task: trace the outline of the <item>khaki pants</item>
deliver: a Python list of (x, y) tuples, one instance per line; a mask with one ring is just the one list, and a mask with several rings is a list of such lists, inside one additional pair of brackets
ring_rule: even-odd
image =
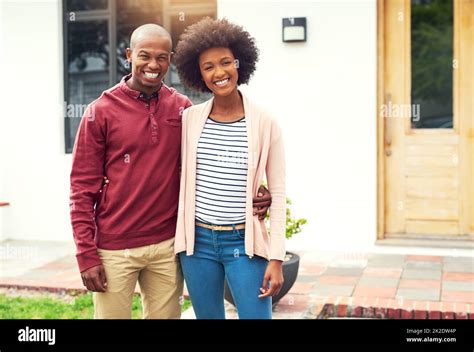
[(111, 250), (97, 249), (105, 270), (107, 281), (107, 291), (103, 293), (94, 292), (94, 319), (131, 319), (133, 294), (138, 280), (142, 297), (143, 309), (143, 318), (148, 319), (180, 319), (183, 284), (183, 279), (178, 257), (174, 253), (174, 238), (159, 243), (142, 247), (120, 250)]

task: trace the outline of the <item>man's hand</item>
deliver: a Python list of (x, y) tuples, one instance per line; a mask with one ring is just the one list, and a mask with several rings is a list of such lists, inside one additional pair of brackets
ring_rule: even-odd
[(86, 270), (81, 273), (82, 280), (84, 285), (89, 291), (98, 292), (105, 292), (107, 287), (107, 282), (105, 272), (103, 265), (97, 265)]
[[(284, 281), (282, 267), (282, 261), (276, 260), (271, 260), (267, 267), (262, 284), (260, 291), (263, 293), (257, 297), (264, 298), (269, 296), (273, 296), (277, 295), (280, 291)], [(267, 286), (270, 281), (270, 287)]]
[(254, 215), (258, 215), (259, 220), (261, 220), (265, 219), (265, 217), (271, 205), (272, 199), (271, 195), (267, 188), (263, 187), (265, 186), (260, 186), (257, 197), (253, 197), (253, 211)]

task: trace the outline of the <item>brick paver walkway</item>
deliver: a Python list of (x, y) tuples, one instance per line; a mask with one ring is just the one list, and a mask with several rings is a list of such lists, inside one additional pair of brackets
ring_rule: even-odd
[[(274, 308), (274, 318), (310, 318), (347, 317), (443, 319), (459, 319), (474, 318), (474, 257), (404, 255), (394, 254), (347, 253), (307, 252), (301, 254), (299, 276), (291, 291)], [(16, 241), (1, 243), (4, 254), (1, 258), (0, 267), (0, 287), (12, 287), (54, 291), (84, 290), (76, 265), (73, 249), (59, 246), (56, 251), (53, 243), (46, 244), (48, 257), (42, 259), (37, 257), (29, 260), (22, 260), (20, 251), (15, 252), (13, 248), (37, 248), (39, 243), (28, 244)], [(230, 304), (226, 304), (227, 318), (237, 318), (236, 311)], [(183, 318), (194, 318), (191, 308), (183, 314)], [(40, 247), (35, 255), (40, 257), (44, 252)]]

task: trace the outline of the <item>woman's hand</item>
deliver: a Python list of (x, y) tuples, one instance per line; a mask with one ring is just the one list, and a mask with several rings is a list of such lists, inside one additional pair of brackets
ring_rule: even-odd
[[(264, 298), (270, 296), (274, 296), (278, 294), (282, 286), (284, 281), (283, 276), (282, 265), (282, 261), (276, 260), (271, 260), (266, 269), (263, 281), (262, 286), (259, 290), (263, 293), (257, 297)], [(270, 287), (267, 286), (270, 281)]]

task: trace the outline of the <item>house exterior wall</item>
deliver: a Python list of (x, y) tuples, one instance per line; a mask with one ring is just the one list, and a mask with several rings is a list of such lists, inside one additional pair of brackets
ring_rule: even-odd
[(1, 234), (3, 238), (58, 240), (71, 241), (68, 204), (69, 182), (68, 178), (71, 162), (71, 155), (64, 154), (64, 137), (62, 108), (63, 94), (62, 55), (62, 25), (60, 0), (40, 1), (5, 1), (1, 2), (2, 12), (1, 21), (3, 45), (2, 64), (3, 69), (2, 100), (0, 127), (2, 134), (0, 144), (2, 161), (0, 167), (3, 190), (1, 197), (12, 204), (1, 210), (2, 224)]
[[(309, 219), (304, 231), (289, 242), (290, 249), (355, 248), (373, 245), (376, 235), (376, 1), (266, 1), (218, 0), (218, 17), (225, 17), (242, 25), (256, 38), (261, 54), (257, 70), (249, 85), (242, 88), (261, 104), (273, 112), (283, 128), (287, 154), (287, 187), (294, 215)], [(64, 153), (63, 92), (63, 63), (61, 5), (59, 0), (39, 1), (5, 1), (1, 3), (0, 15), (2, 35), (0, 41), (3, 52), (0, 58), (3, 69), (2, 104), (0, 111), (0, 147), (2, 151), (0, 167), (0, 200), (10, 201), (11, 206), (0, 209), (0, 234), (2, 238), (58, 240), (70, 241), (72, 237), (69, 219), (69, 176), (72, 156)], [(307, 43), (283, 43), (281, 37), (282, 17), (307, 17)]]
[[(272, 110), (283, 128), (287, 153), (287, 192), (293, 203), (292, 207), (294, 215), (309, 219), (304, 231), (289, 242), (289, 247), (304, 248), (352, 248), (372, 245), (376, 238), (376, 8), (376, 1), (264, 1), (219, 0), (218, 5), (218, 17), (225, 17), (242, 25), (255, 37), (262, 55), (256, 73), (247, 90), (260, 102)], [(281, 37), (282, 17), (307, 17), (307, 43), (283, 43)]]
[[(0, 67), (3, 67), (4, 46), (3, 43), (3, 21), (2, 23), (3, 15), (3, 6), (0, 5)], [(0, 152), (0, 201), (4, 201), (3, 199), (4, 195), (3, 188), (3, 167), (2, 169), (3, 159), (2, 152)], [(0, 112), (0, 142), (4, 137), (5, 133), (1, 121), (3, 115)], [(2, 214), (3, 210), (0, 207), (0, 239), (2, 238), (3, 218)], [(0, 148), (4, 146), (0, 143)], [(4, 93), (1, 90), (0, 93)]]

